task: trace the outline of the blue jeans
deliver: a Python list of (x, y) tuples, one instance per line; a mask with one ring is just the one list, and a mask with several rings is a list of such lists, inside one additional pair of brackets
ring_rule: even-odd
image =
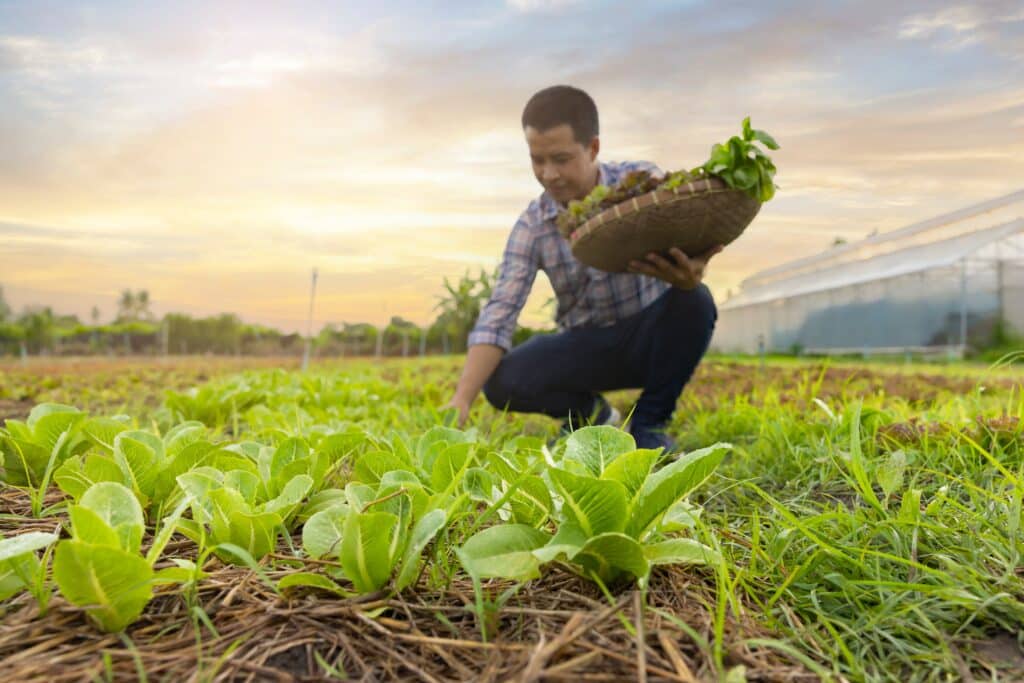
[(584, 326), (553, 334), (535, 336), (506, 354), (483, 388), (487, 400), (496, 408), (519, 412), (541, 413), (556, 418), (571, 419), (575, 425), (590, 418), (600, 391), (642, 388), (631, 422), (632, 429), (664, 427), (671, 418), (679, 396), (708, 348), (717, 318), (717, 311), (712, 295), (704, 284), (692, 290), (669, 289), (641, 312), (610, 326)]

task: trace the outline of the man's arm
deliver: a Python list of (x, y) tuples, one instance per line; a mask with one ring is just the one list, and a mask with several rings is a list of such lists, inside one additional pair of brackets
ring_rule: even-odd
[(469, 337), (466, 362), (454, 396), (446, 407), (456, 407), (459, 412), (459, 426), (463, 425), (468, 415), (469, 408), (499, 364), (504, 353), (512, 348), (512, 339), (518, 315), (525, 303), (534, 282), (539, 264), (536, 252), (536, 243), (525, 213), (513, 228), (505, 249), (498, 279), (493, 288), (490, 299), (484, 306)]
[(500, 363), (505, 351), (500, 346), (489, 344), (478, 344), (469, 347), (464, 368), (456, 389), (455, 394), (448, 406), (456, 408), (459, 412), (458, 419), (460, 427), (465, 423), (470, 407), (479, 394), (484, 385)]

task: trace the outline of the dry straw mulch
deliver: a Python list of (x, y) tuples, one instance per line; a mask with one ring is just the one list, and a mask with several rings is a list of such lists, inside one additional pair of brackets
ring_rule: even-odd
[[(81, 610), (55, 595), (45, 616), (27, 593), (10, 600), (0, 621), (0, 655), (6, 680), (35, 681), (136, 680), (144, 670), (149, 681), (311, 681), (331, 678), (323, 662), (355, 681), (706, 681), (719, 679), (710, 652), (697, 644), (682, 623), (706, 643), (713, 643), (714, 588), (706, 572), (680, 567), (656, 570), (645, 605), (635, 589), (618, 590), (612, 605), (594, 585), (563, 571), (549, 571), (544, 578), (522, 586), (501, 605), (483, 614), (492, 639), (482, 640), (471, 581), (458, 577), (445, 591), (422, 587), (403, 596), (372, 595), (346, 600), (324, 591), (300, 589), (279, 596), (251, 570), (212, 561), (190, 602), (178, 587), (164, 588), (123, 636), (100, 633)], [(731, 614), (726, 618), (724, 640), (726, 666), (743, 665), (750, 681), (818, 680), (814, 675), (771, 650), (744, 646), (742, 640), (772, 636), (749, 615), (736, 620)], [(274, 581), (299, 568), (264, 561), (267, 577)], [(167, 554), (188, 558), (195, 550), (188, 540), (175, 540)], [(490, 581), (483, 588), (492, 599), (514, 584)], [(322, 569), (326, 562), (307, 563), (306, 571)]]

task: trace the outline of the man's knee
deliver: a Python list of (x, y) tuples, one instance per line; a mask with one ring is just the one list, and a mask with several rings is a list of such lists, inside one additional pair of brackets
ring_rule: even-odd
[(717, 307), (712, 295), (706, 285), (701, 284), (697, 288), (690, 290), (683, 290), (675, 287), (669, 290), (669, 304), (670, 312), (669, 319), (689, 329), (693, 329), (695, 325), (710, 332), (714, 327), (718, 317)]
[(514, 387), (512, 384), (508, 366), (503, 360), (485, 383), (483, 387), (483, 393), (487, 401), (496, 409), (501, 410), (511, 401), (514, 393)]
[(485, 383), (483, 389), (484, 396), (492, 406), (500, 410), (505, 408), (509, 402), (517, 403), (532, 398), (549, 389), (549, 382), (543, 369), (551, 363), (548, 359), (550, 351), (545, 351), (545, 344), (551, 340), (534, 337), (504, 355), (493, 373)]

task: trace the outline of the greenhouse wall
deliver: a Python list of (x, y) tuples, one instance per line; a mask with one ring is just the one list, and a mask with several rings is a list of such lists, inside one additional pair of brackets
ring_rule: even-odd
[(1005, 320), (1012, 331), (1017, 335), (1024, 336), (1024, 265), (1006, 263), (1002, 272), (1003, 288), (1003, 303)]
[[(741, 307), (721, 310), (712, 345), (718, 351), (756, 353), (762, 337), (766, 351), (789, 351), (809, 349), (871, 349), (959, 345), (961, 333), (961, 300), (966, 302), (968, 339), (976, 344), (991, 336), (998, 316), (1000, 298), (995, 263), (969, 266), (965, 296), (961, 296), (961, 265), (938, 269)], [(1011, 275), (1004, 271), (1004, 304), (1010, 301), (1010, 279), (1020, 277), (1017, 287), (1024, 288), (1024, 274), (1018, 269)], [(1019, 324), (1024, 322), (1024, 310), (1020, 310)]]
[(879, 235), (764, 270), (743, 280), (737, 296), (721, 304), (712, 349), (739, 352), (816, 350), (839, 351), (903, 350), (909, 348), (958, 346), (965, 341), (974, 347), (993, 342), (1000, 318), (1018, 335), (1024, 333), (1024, 190)]

